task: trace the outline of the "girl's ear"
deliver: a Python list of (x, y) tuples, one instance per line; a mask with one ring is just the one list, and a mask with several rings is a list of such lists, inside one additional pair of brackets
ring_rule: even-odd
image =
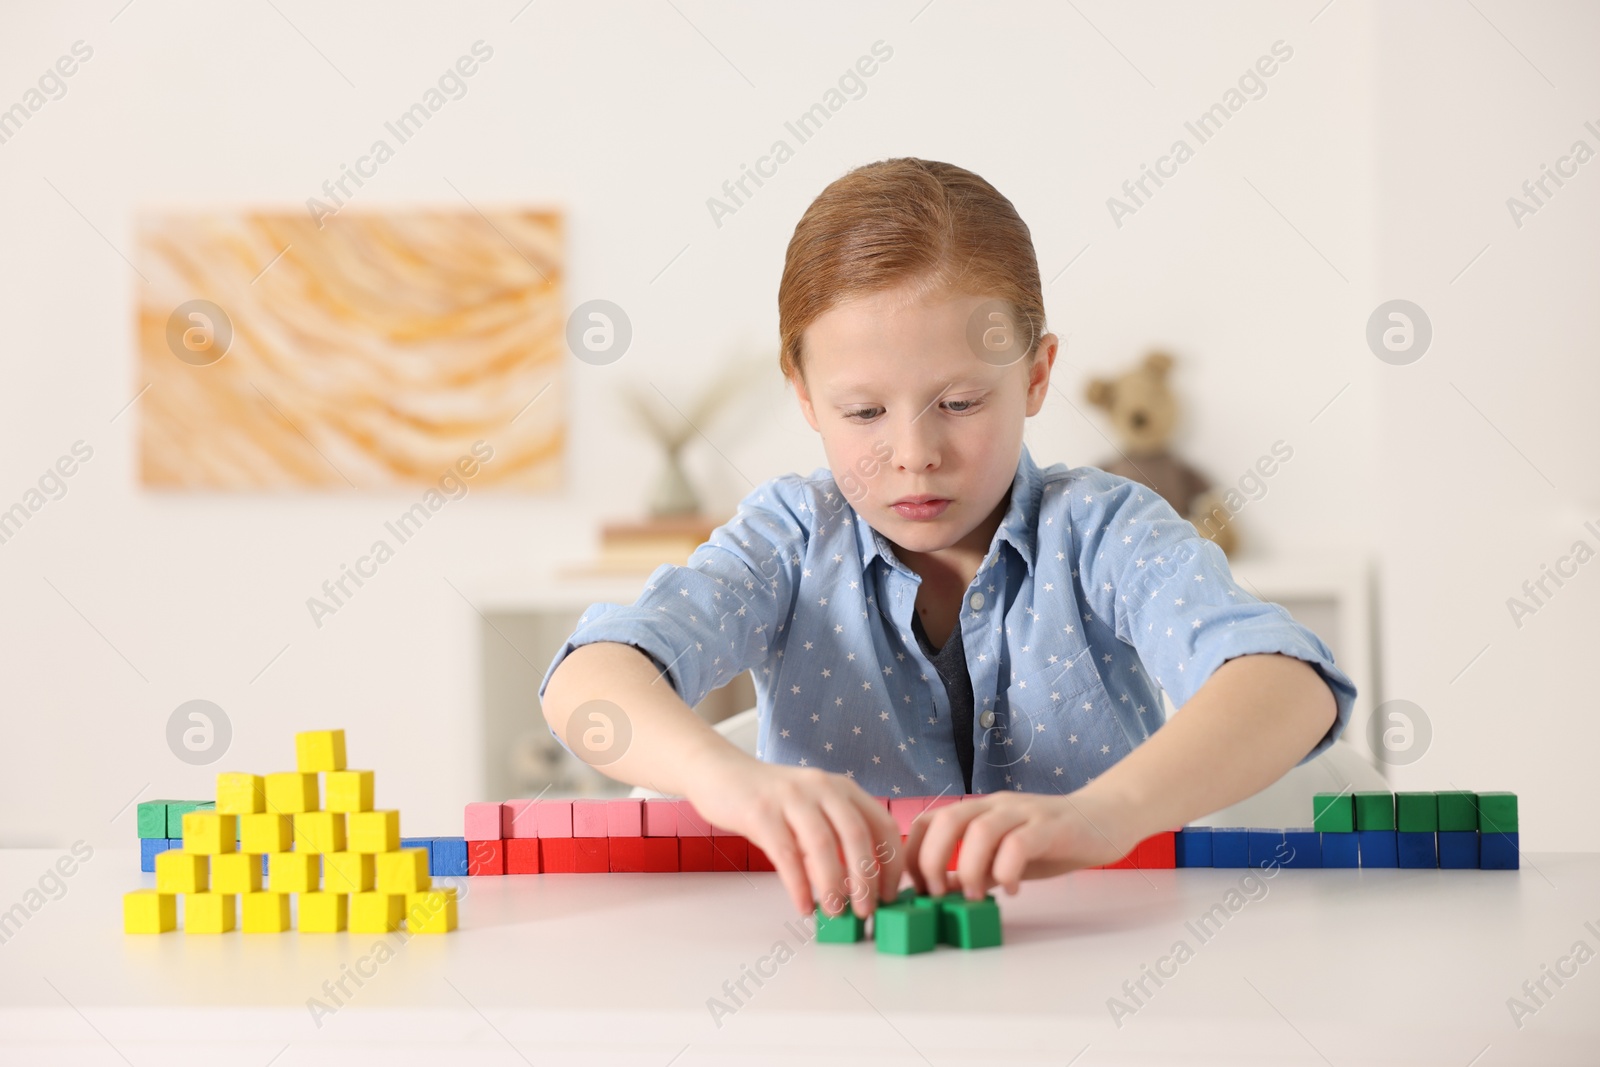
[(816, 417), (811, 397), (802, 373), (796, 373), (789, 379), (796, 392), (797, 401), (803, 415), (813, 430), (820, 433), (820, 427)]

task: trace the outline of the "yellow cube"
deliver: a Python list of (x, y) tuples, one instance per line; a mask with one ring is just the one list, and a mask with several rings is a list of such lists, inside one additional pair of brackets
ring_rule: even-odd
[(398, 893), (411, 893), (431, 888), (427, 849), (405, 849), (397, 851), (376, 854), (376, 885), (379, 892)]
[(262, 881), (262, 863), (260, 855), (241, 852), (216, 855), (211, 861), (210, 888), (213, 892), (232, 894), (243, 894), (261, 891)]
[(396, 851), (399, 847), (399, 812), (395, 810), (348, 812), (348, 851), (368, 853), (383, 853)]
[(170, 849), (156, 854), (155, 859), (156, 888), (158, 892), (191, 894), (208, 891), (208, 855), (174, 849)]
[(213, 892), (199, 892), (186, 895), (184, 902), (184, 930), (189, 933), (225, 933), (235, 929), (236, 919), (236, 895)]
[(142, 889), (124, 893), (124, 933), (163, 933), (177, 929), (177, 912), (176, 895), (152, 889)]
[(370, 854), (344, 851), (325, 853), (323, 857), (324, 885), (328, 891), (347, 893), (363, 893), (373, 889), (375, 873), (374, 855)]
[(234, 852), (237, 848), (238, 838), (237, 816), (208, 810), (185, 812), (182, 817), (183, 851), (211, 855)]
[(239, 815), (240, 831), (240, 851), (247, 853), (266, 854), (289, 851), (293, 840), (293, 815), (269, 813)]
[(377, 892), (358, 892), (350, 896), (348, 927), (351, 933), (385, 933), (398, 930), (404, 917), (406, 895)]
[(295, 735), (297, 769), (301, 772), (324, 772), (343, 771), (346, 766), (345, 739), (343, 729), (301, 732)]
[(254, 774), (235, 772), (224, 772), (217, 775), (215, 810), (220, 813), (240, 816), (265, 811), (264, 778)]
[(345, 851), (346, 845), (346, 817), (343, 813), (316, 811), (299, 813), (293, 815), (294, 846), (296, 851), (320, 853)]
[(241, 896), (242, 928), (244, 933), (281, 933), (291, 929), (290, 898), (289, 894), (266, 891), (245, 893)]
[(265, 802), (267, 811), (282, 814), (293, 814), (318, 810), (318, 782), (316, 773), (282, 772), (265, 775)]
[(328, 773), (326, 777), (326, 810), (340, 812), (362, 812), (372, 810), (374, 801), (374, 772), (367, 770), (341, 770)]
[(320, 867), (318, 854), (301, 852), (271, 853), (269, 861), (267, 890), (276, 893), (305, 893), (317, 891), (319, 887)]
[(335, 933), (347, 928), (348, 899), (346, 894), (330, 892), (305, 892), (298, 896), (298, 927), (301, 932)]
[(454, 887), (414, 892), (406, 894), (406, 925), (408, 930), (414, 933), (444, 933), (457, 929), (457, 908), (456, 891)]

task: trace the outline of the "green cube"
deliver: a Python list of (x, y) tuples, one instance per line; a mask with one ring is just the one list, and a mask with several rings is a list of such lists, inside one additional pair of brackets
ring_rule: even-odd
[(968, 901), (959, 894), (948, 894), (940, 899), (941, 929), (940, 940), (963, 949), (973, 949), (999, 946), (1002, 942), (1000, 914), (997, 902), (991, 893), (977, 901)]
[(1437, 792), (1438, 820), (1438, 829), (1442, 832), (1477, 831), (1479, 827), (1479, 814), (1476, 794), (1470, 791), (1459, 790)]
[(167, 837), (171, 839), (182, 839), (182, 816), (188, 812), (200, 810), (212, 810), (215, 806), (214, 801), (170, 801), (166, 803), (167, 823)]
[(1359, 831), (1364, 830), (1395, 830), (1395, 811), (1394, 794), (1388, 791), (1356, 791), (1354, 795), (1355, 817), (1355, 829)]
[(816, 940), (825, 943), (849, 943), (864, 940), (864, 921), (848, 908), (839, 915), (831, 917), (827, 916), (819, 905), (816, 910)]
[(1313, 799), (1313, 829), (1319, 832), (1350, 832), (1354, 830), (1354, 798), (1349, 792), (1340, 793), (1315, 793)]
[(1438, 828), (1438, 803), (1437, 794), (1433, 792), (1400, 792), (1395, 794), (1396, 800), (1396, 817), (1399, 832), (1435, 832)]
[(1491, 791), (1477, 793), (1479, 817), (1479, 829), (1486, 833), (1510, 833), (1519, 831), (1517, 796), (1512, 792)]
[(879, 952), (904, 955), (932, 951), (938, 942), (939, 908), (898, 902), (879, 906), (874, 914), (874, 939)]
[(167, 806), (175, 802), (167, 800), (155, 800), (139, 803), (137, 807), (137, 819), (138, 837), (142, 839), (164, 839), (168, 837), (167, 828), (168, 821)]

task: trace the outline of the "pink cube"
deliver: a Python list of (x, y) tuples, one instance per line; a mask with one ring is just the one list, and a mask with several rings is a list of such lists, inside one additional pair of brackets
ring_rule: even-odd
[(639, 798), (608, 799), (605, 804), (607, 836), (614, 838), (634, 838), (643, 836), (643, 801)]
[(674, 801), (677, 813), (679, 837), (708, 837), (712, 836), (710, 823), (696, 810), (691, 802), (687, 800)]
[(530, 839), (538, 837), (536, 814), (537, 801), (530, 799), (519, 799), (505, 802), (501, 806), (501, 836), (506, 839)]
[(574, 838), (573, 811), (573, 801), (539, 800), (533, 806), (537, 827), (537, 837), (542, 838)]
[(894, 818), (902, 835), (908, 835), (912, 821), (926, 809), (931, 798), (923, 797), (895, 797), (890, 800), (889, 809), (890, 813)]
[(608, 825), (605, 800), (576, 800), (571, 802), (571, 836), (578, 838), (607, 838)]
[(678, 823), (676, 801), (664, 798), (648, 798), (643, 801), (642, 832), (644, 837), (663, 837), (676, 838), (678, 834)]
[(936, 808), (958, 803), (964, 798), (960, 795), (948, 794), (943, 795), (930, 798), (925, 810), (931, 811)]
[(502, 805), (497, 802), (476, 802), (466, 804), (464, 838), (469, 841), (498, 840), (503, 836)]

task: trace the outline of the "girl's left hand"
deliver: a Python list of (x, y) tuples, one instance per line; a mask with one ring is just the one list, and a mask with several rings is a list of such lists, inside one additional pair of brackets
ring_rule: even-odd
[[(1134, 848), (1143, 835), (1126, 825), (1130, 812), (1080, 792), (1057, 796), (1018, 792), (999, 792), (931, 809), (913, 820), (906, 839), (906, 868), (919, 893), (939, 895), (960, 889), (968, 899), (980, 899), (994, 886), (1004, 886), (1009, 896), (1017, 894), (1021, 880), (1051, 877), (1077, 869), (1115, 862)], [(947, 867), (958, 840), (960, 852), (953, 880), (948, 877)]]

